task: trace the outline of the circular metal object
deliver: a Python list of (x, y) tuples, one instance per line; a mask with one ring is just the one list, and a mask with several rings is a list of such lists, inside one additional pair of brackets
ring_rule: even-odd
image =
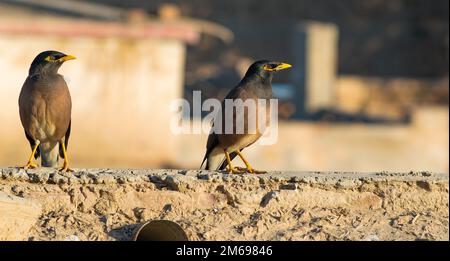
[(172, 221), (166, 220), (154, 220), (141, 224), (135, 231), (133, 237), (133, 241), (188, 241), (188, 238), (184, 230), (176, 223)]

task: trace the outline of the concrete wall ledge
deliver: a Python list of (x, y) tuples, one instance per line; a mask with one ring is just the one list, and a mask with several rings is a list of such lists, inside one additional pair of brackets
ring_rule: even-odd
[(329, 185), (334, 184), (350, 184), (359, 185), (365, 182), (380, 182), (385, 181), (412, 182), (416, 181), (444, 183), (449, 181), (449, 174), (424, 171), (420, 172), (385, 172), (387, 171), (366, 173), (356, 172), (319, 172), (271, 171), (266, 174), (228, 174), (224, 172), (220, 172), (201, 170), (142, 169), (77, 169), (73, 172), (64, 173), (54, 169), (46, 168), (30, 169), (26, 170), (18, 168), (5, 168), (0, 170), (0, 174), (3, 180), (14, 181), (25, 181), (33, 183), (62, 184), (98, 184), (117, 183), (121, 184), (139, 182), (154, 182), (163, 181), (167, 179), (175, 179), (211, 181), (234, 181), (232, 182), (252, 181), (256, 180), (262, 182), (268, 181), (280, 183), (286, 182), (303, 183), (320, 183)]
[[(26, 240), (129, 240), (138, 223), (154, 219), (168, 219), (180, 224), (192, 240), (449, 240), (448, 228), (449, 174), (426, 172), (394, 173), (384, 172), (362, 173), (326, 172), (271, 172), (261, 175), (233, 175), (201, 170), (79, 169), (71, 173), (61, 173), (53, 169), (26, 170), (15, 168), (0, 169), (0, 192), (8, 199), (7, 206), (11, 208), (12, 201), (22, 205), (23, 199), (40, 211), (39, 215), (20, 215), (35, 219), (26, 223), (34, 225), (20, 234), (0, 235), (1, 239)], [(0, 216), (14, 225), (18, 223), (4, 211)]]

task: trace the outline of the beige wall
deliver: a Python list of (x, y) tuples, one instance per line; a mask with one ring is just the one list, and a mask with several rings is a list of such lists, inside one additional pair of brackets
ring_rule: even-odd
[(72, 95), (73, 105), (73, 128), (69, 151), (75, 165), (90, 166), (155, 166), (171, 160), (170, 156), (175, 155), (174, 142), (169, 135), (169, 120), (171, 116), (169, 108), (169, 101), (182, 96), (182, 87), (184, 76), (185, 43), (175, 40), (151, 39), (147, 40), (108, 38), (68, 38), (8, 35), (0, 34), (0, 41), (0, 109), (0, 165), (6, 166), (23, 164), (30, 152), (20, 124), (17, 101), (22, 84), (26, 77), (30, 63), (40, 51), (52, 49), (75, 55), (79, 59), (65, 63), (59, 72), (66, 77)]
[(391, 118), (392, 119), (397, 119), (401, 117), (418, 106), (423, 106), (440, 104), (448, 106), (449, 88), (449, 81), (448, 76), (443, 78), (431, 79), (399, 78), (364, 77), (353, 75), (345, 75), (338, 78), (336, 84), (336, 99), (334, 103), (335, 108), (348, 113), (362, 113), (366, 115)]
[[(393, 126), (383, 125), (341, 124), (280, 122), (278, 143), (269, 146), (255, 145), (243, 151), (255, 168), (268, 170), (331, 171), (399, 171), (403, 172), (424, 170), (448, 173), (449, 169), (449, 138), (449, 109), (444, 107), (417, 108), (412, 125), (397, 125)], [(179, 162), (182, 166), (194, 168), (198, 167), (205, 151), (206, 136), (191, 135), (184, 138), (179, 149)], [(243, 165), (237, 158), (236, 163)]]

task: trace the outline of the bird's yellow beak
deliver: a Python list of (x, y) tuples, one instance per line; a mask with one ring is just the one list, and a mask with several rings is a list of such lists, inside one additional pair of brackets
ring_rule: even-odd
[(292, 67), (292, 65), (285, 63), (280, 63), (275, 67), (270, 66), (272, 65), (264, 65), (263, 69), (270, 72), (274, 72), (290, 68)]
[(76, 59), (76, 57), (72, 55), (67, 55), (63, 57), (58, 59), (59, 62), (63, 62)]
[(276, 71), (278, 71), (290, 68), (293, 66), (291, 65), (286, 63), (282, 63), (280, 64), (275, 68), (273, 69)]

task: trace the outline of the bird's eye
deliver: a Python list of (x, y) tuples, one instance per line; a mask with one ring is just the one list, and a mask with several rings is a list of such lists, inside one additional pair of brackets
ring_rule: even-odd
[(267, 64), (263, 66), (264, 70), (269, 71), (274, 71), (274, 70), (277, 66), (274, 64)]
[(55, 57), (50, 55), (51, 56), (46, 57), (45, 60), (49, 62), (54, 62), (55, 61)]

